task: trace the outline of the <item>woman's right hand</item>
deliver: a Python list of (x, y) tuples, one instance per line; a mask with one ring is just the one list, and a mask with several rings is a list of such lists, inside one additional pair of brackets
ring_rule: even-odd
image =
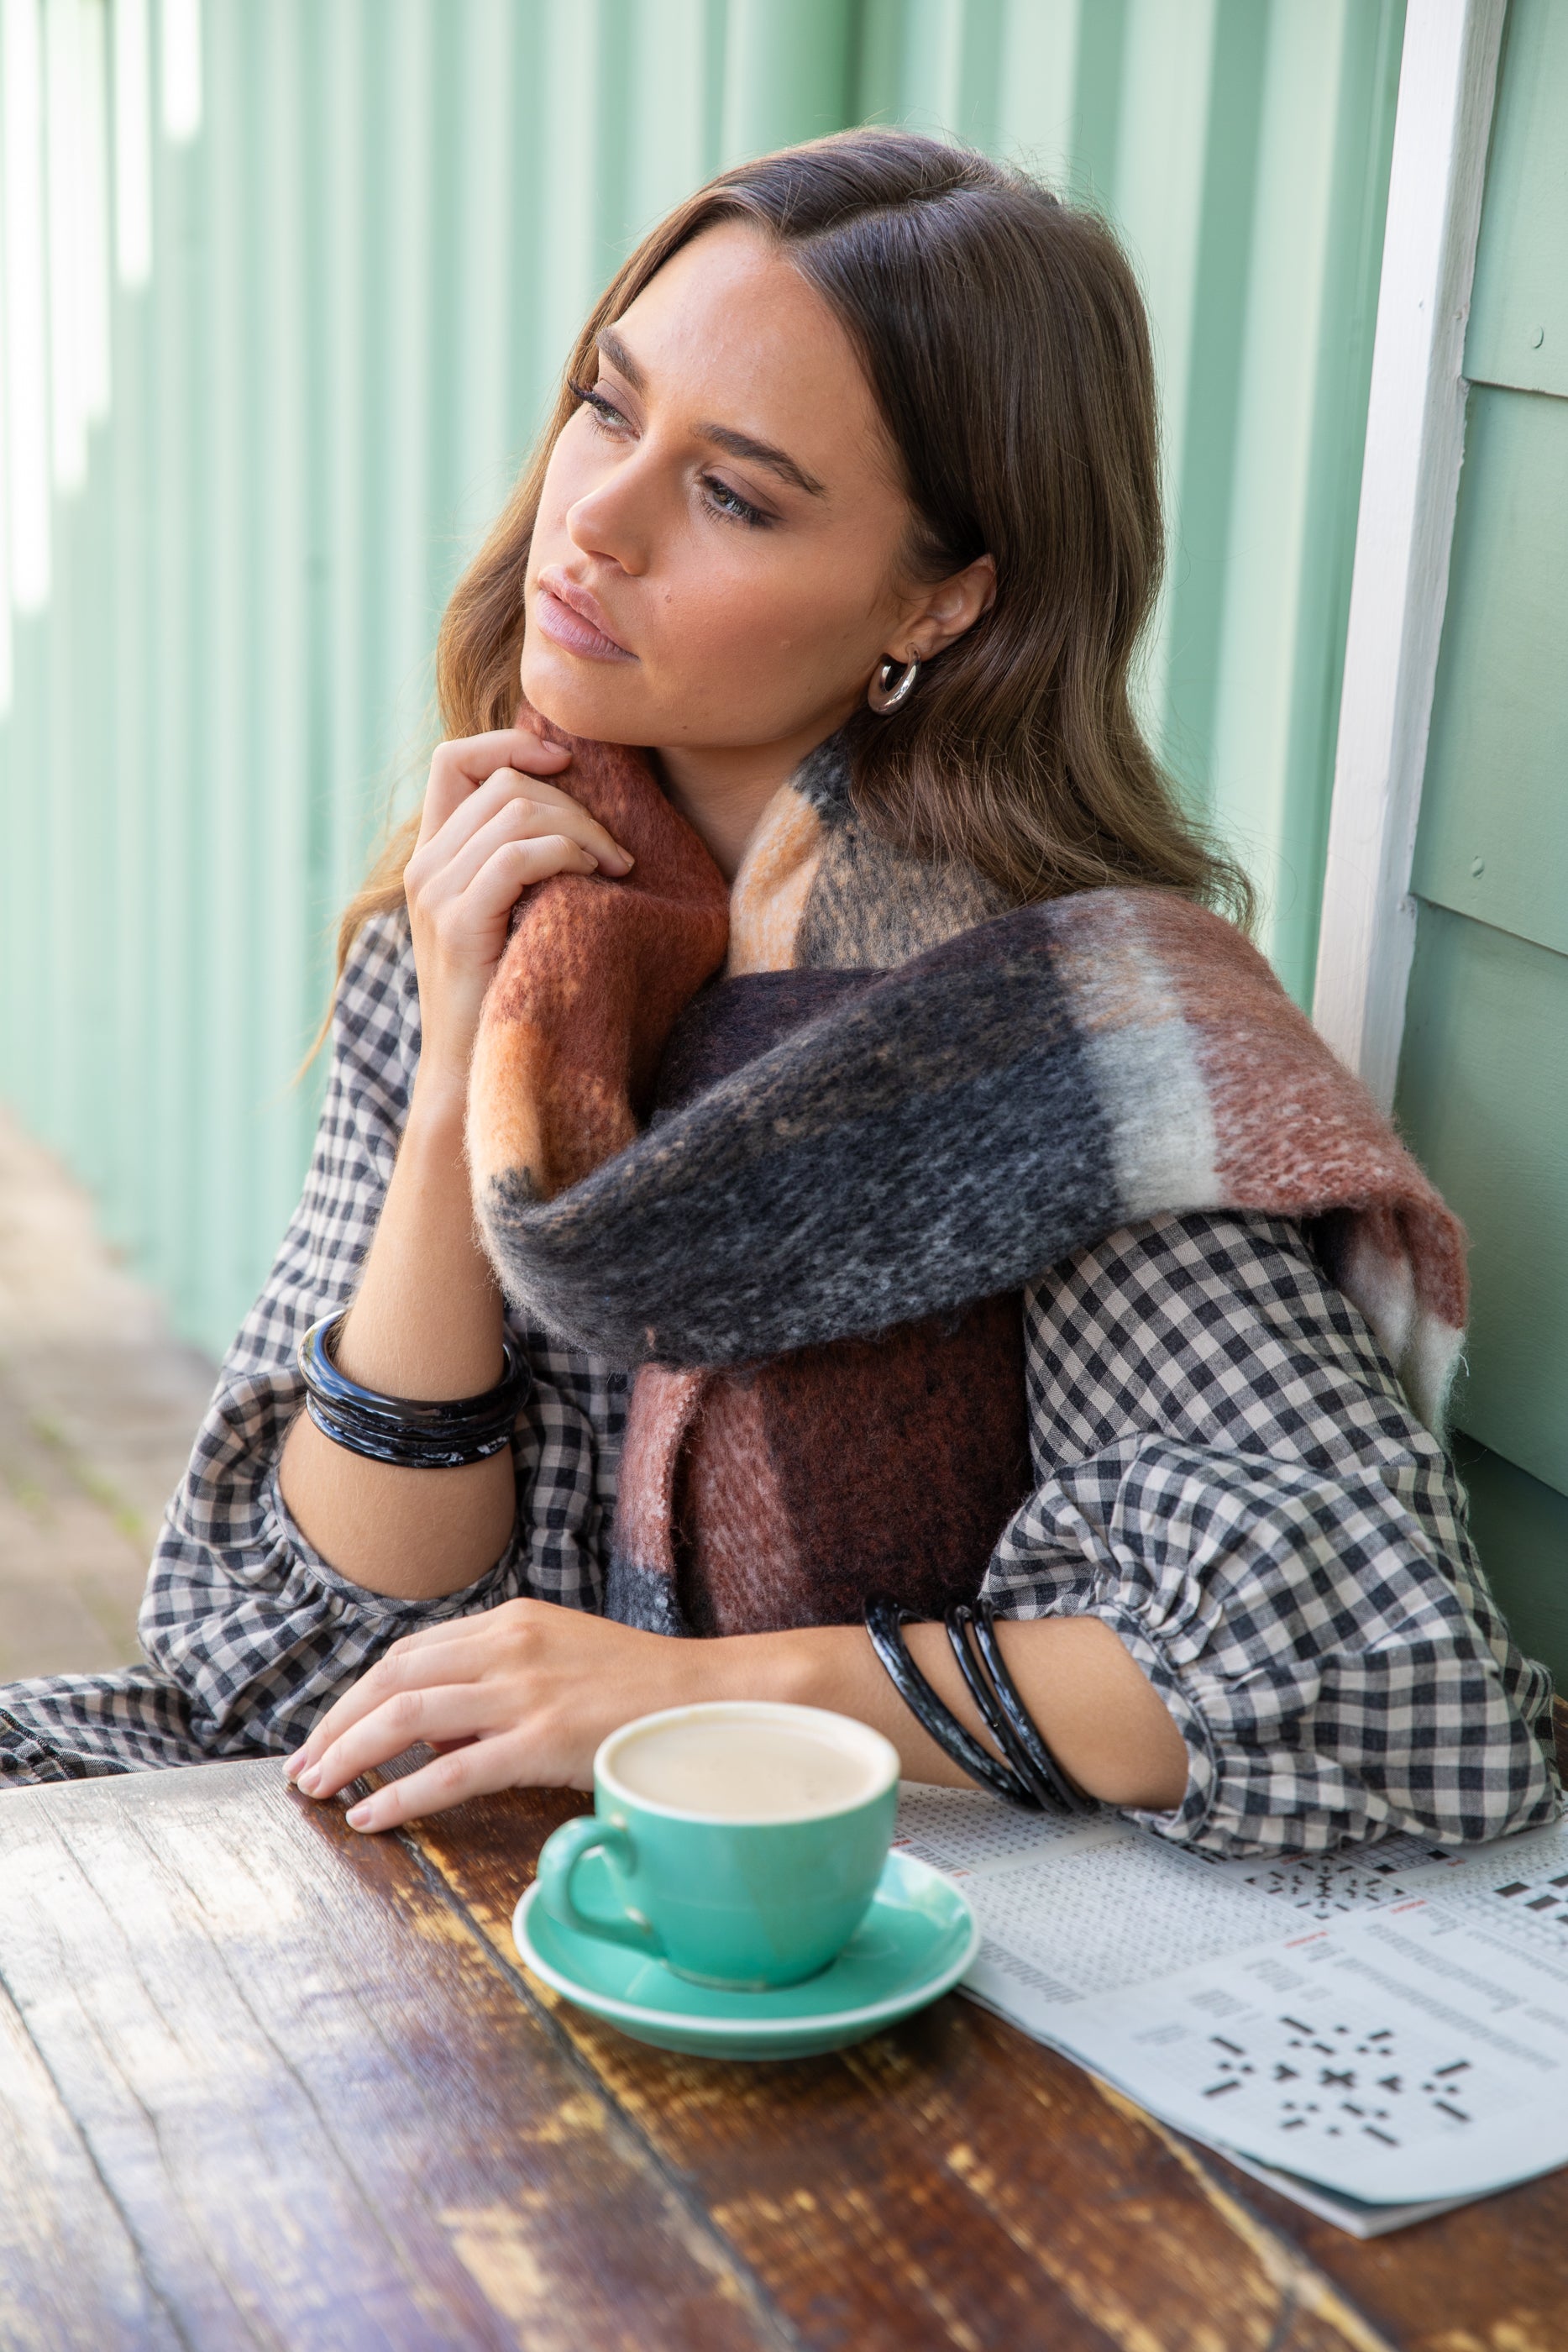
[(418, 840), (404, 873), (422, 1010), (421, 1087), (463, 1096), (484, 996), (506, 946), (511, 910), (523, 889), (560, 873), (625, 875), (634, 861), (578, 803), (549, 780), (570, 765), (570, 753), (521, 727), (443, 742), (433, 758)]

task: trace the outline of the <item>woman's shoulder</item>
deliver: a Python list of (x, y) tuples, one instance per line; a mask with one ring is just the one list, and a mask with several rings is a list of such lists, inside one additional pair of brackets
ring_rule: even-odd
[(1348, 1375), (1398, 1397), (1398, 1382), (1362, 1317), (1322, 1268), (1311, 1223), (1252, 1210), (1216, 1209), (1166, 1213), (1116, 1229), (1055, 1266), (1038, 1288), (1060, 1314), (1075, 1319), (1092, 1310), (1130, 1338), (1134, 1332), (1167, 1349), (1179, 1337), (1188, 1345), (1233, 1356), (1239, 1333), (1253, 1334), (1257, 1345), (1286, 1343), (1336, 1360)]
[(405, 904), (369, 915), (361, 922), (343, 958), (339, 982), (340, 1002), (345, 989), (383, 986), (393, 974), (400, 982), (413, 971), (413, 956), (411, 924)]
[(1362, 1316), (1322, 1269), (1309, 1230), (1295, 1221), (1249, 1212), (1219, 1210), (1166, 1214), (1119, 1229), (1053, 1267), (1027, 1295), (1026, 1333), (1035, 1403), (1059, 1412), (1092, 1447), (1151, 1417), (1166, 1431), (1198, 1443), (1252, 1441), (1328, 1461), (1368, 1446), (1385, 1457), (1441, 1463), (1441, 1449), (1414, 1417), (1392, 1369)]

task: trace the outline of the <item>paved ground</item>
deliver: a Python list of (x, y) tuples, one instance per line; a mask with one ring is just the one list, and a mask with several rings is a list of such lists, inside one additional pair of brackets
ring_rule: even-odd
[(170, 1335), (155, 1298), (123, 1272), (95, 1230), (90, 1203), (82, 1190), (0, 1108), (0, 1682), (33, 1675), (113, 1666), (136, 1658), (135, 1615), (161, 1512), (183, 1469), (214, 1378), (213, 1365)]

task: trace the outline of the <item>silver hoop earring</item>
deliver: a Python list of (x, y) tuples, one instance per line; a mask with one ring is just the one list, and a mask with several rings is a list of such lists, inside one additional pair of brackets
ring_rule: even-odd
[(891, 656), (883, 658), (867, 688), (867, 702), (873, 711), (883, 717), (894, 715), (910, 699), (923, 666), (919, 656), (910, 656), (895, 683), (890, 682), (901, 666)]

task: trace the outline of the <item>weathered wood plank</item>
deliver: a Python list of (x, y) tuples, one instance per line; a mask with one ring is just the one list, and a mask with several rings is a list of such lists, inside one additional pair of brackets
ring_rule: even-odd
[(141, 2273), (136, 2252), (82, 2139), (4, 1989), (0, 1985), (0, 2343), (10, 2352), (175, 2352), (178, 2339)]
[[(354, 1838), (335, 1809), (315, 1810), (286, 1791), (276, 1764), (246, 1764), (12, 1794), (0, 1804), (0, 1982), (121, 2220), (120, 2267), (106, 2223), (101, 2278), (60, 2289), (54, 2252), (4, 2241), (12, 2304), (38, 2311), (37, 2341), (90, 2290), (106, 2317), (67, 2340), (114, 2344), (119, 2312), (148, 2311), (141, 2341), (158, 2344), (159, 2309), (186, 2347), (529, 2347), (529, 2352), (782, 2347), (788, 2341), (714, 2230), (683, 2200), (540, 2015), (529, 2010), (401, 1843)], [(37, 2095), (18, 2108), (10, 2166), (46, 2179), (59, 2162), (60, 2116)], [(124, 2241), (133, 2244), (141, 2284), (125, 2277)]]
[(1568, 2176), (1561, 2171), (1387, 2237), (1363, 2242), (1313, 2218), (1212, 2158), (1206, 2168), (1226, 2181), (1261, 2221), (1292, 2239), (1302, 2258), (1401, 2352), (1568, 2352)]
[[(957, 1998), (855, 2051), (797, 2064), (733, 2066), (669, 2056), (630, 2042), (536, 1988), (622, 2106), (716, 2220), (807, 2344), (864, 2352), (1048, 2344), (1057, 2352), (1114, 2345), (1124, 2352), (1378, 2351), (1386, 2340), (1281, 2230), (1233, 2201), (1187, 2150), (1102, 2094), (1087, 2075)], [(416, 1842), (500, 1954), (513, 1955), (508, 1919), (545, 1835), (581, 1801), (515, 1791), (418, 1825)]]
[(411, 1842), (353, 1839), (335, 1809), (311, 1810), (284, 1792), (275, 1765), (253, 1765), (37, 1791), (0, 1805), (0, 2070), (9, 2113), (0, 2159), (0, 2338), (7, 2347), (319, 2345), (730, 2347), (1052, 2347), (1052, 2352), (1568, 2352), (1568, 2200), (1563, 2174), (1396, 2238), (1362, 2246), (1264, 2191), (995, 2020), (956, 2000), (860, 2050), (796, 2066), (727, 2067), (651, 2053), (524, 1988), (509, 1938), (509, 1912), (546, 1833), (582, 1801), (518, 1792), (425, 1824)]

